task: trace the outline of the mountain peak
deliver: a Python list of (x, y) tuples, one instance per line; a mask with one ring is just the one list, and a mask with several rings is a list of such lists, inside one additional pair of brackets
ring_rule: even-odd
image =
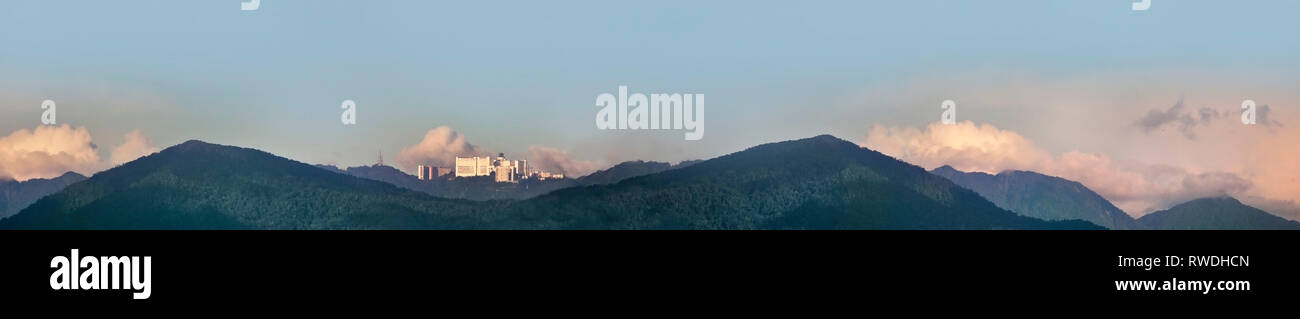
[(215, 144), (198, 140), (188, 140), (188, 141), (166, 148), (159, 152), (158, 155), (166, 154), (166, 156), (182, 155), (185, 156), (198, 156), (210, 154), (214, 152), (226, 152), (245, 149), (239, 147)]
[(823, 134), (808, 138), (803, 141), (807, 141), (819, 143), (825, 143), (833, 145), (853, 145), (854, 147), (858, 147), (858, 144), (827, 134)]
[[(68, 171), (56, 177), (44, 178), (34, 178), (23, 181), (23, 183), (32, 182), (55, 181), (66, 180), (77, 181), (81, 180), (86, 179), (86, 176), (80, 174), (73, 171)], [(18, 183), (15, 179), (5, 176), (0, 176), (0, 182), (7, 182)]]
[(202, 140), (192, 139), (176, 145), (172, 147), (196, 147), (213, 146), (217, 146), (217, 144), (214, 144), (203, 141)]
[(83, 175), (72, 171), (68, 171), (58, 177), (54, 178), (57, 179), (84, 179), (87, 177)]
[(824, 150), (850, 150), (865, 149), (855, 143), (826, 134), (816, 136), (807, 138), (762, 144), (750, 148), (742, 152), (767, 149), (768, 150), (775, 150), (801, 152), (814, 152)]
[(930, 173), (944, 177), (950, 180), (959, 175), (976, 175), (988, 178), (1000, 176), (1005, 172), (994, 175), (978, 171), (970, 171), (970, 172), (958, 170), (949, 165), (943, 165), (943, 166), (930, 170)]
[(1244, 204), (1231, 196), (1223, 196), (1200, 198), (1176, 205), (1168, 209), (1151, 213), (1139, 218), (1138, 221), (1154, 229), (1300, 229), (1300, 223), (1288, 220)]
[(377, 173), (390, 174), (403, 177), (415, 178), (415, 176), (402, 171), (401, 170), (391, 166), (379, 164), (374, 164), (369, 166), (365, 166), (351, 167), (347, 168), (348, 171), (358, 170), (359, 171), (363, 171), (371, 173)]
[(1195, 199), (1179, 205), (1198, 204), (1216, 204), (1239, 205), (1245, 205), (1234, 197), (1227, 195), (1221, 195), (1219, 196), (1207, 197)]
[(1113, 229), (1136, 229), (1141, 227), (1135, 220), (1107, 200), (1078, 182), (1031, 171), (1009, 170), (993, 175), (981, 172), (962, 172), (946, 165), (930, 171), (931, 173), (948, 179), (957, 184), (975, 191), (998, 206), (1026, 216), (1050, 220), (1059, 220), (1080, 219)]
[(930, 171), (933, 173), (938, 174), (942, 176), (955, 173), (964, 173), (957, 170), (949, 165), (944, 165), (934, 169)]

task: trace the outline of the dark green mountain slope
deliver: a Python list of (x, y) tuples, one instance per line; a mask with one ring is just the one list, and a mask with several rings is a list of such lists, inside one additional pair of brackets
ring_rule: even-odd
[(917, 167), (829, 135), (804, 139), (766, 144), (682, 168), (625, 180), (616, 184), (564, 189), (526, 201), (512, 203), (511, 208), (523, 215), (520, 227), (560, 225), (577, 228), (647, 228), (762, 229), (1011, 229), (1092, 228), (1097, 226), (1084, 222), (1048, 222), (1016, 215), (995, 206), (975, 193)]
[(1084, 220), (1111, 229), (1140, 229), (1141, 227), (1133, 218), (1102, 197), (1078, 182), (1028, 171), (1007, 171), (994, 175), (977, 172), (961, 172), (949, 166), (943, 166), (930, 171), (934, 174), (944, 177), (965, 188), (971, 189), (998, 206), (1024, 216), (1047, 220)]
[(1151, 213), (1138, 219), (1139, 222), (1153, 229), (1190, 230), (1276, 230), (1280, 229), (1295, 230), (1300, 230), (1300, 222), (1292, 221), (1273, 215), (1253, 207), (1243, 204), (1231, 197), (1199, 198), (1167, 209)]
[(456, 213), (467, 214), (491, 205), (471, 206), (465, 201), (439, 199), (384, 183), (335, 173), (256, 150), (190, 141), (97, 174), (91, 178), (38, 201), (17, 215), (0, 221), (0, 228), (144, 229), (316, 229), (341, 228), (418, 228), (456, 222)]
[(49, 179), (32, 179), (21, 182), (10, 180), (0, 181), (0, 218), (11, 216), (41, 198), (58, 191), (69, 185), (86, 179), (86, 177), (74, 172), (68, 172), (58, 177)]

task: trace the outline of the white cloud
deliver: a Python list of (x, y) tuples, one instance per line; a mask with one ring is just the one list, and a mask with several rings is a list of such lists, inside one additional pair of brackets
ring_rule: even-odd
[(89, 132), (85, 127), (74, 128), (65, 124), (60, 126), (40, 126), (32, 130), (22, 129), (0, 139), (0, 176), (22, 181), (27, 179), (55, 177), (69, 171), (73, 171), (88, 175), (100, 169), (102, 164)]
[(862, 144), (872, 149), (926, 168), (933, 168), (944, 165), (949, 165), (965, 171), (977, 171), (995, 173), (1010, 168), (1020, 168), (1035, 167), (1051, 159), (1050, 154), (1036, 147), (1031, 141), (1012, 131), (999, 129), (989, 124), (977, 125), (967, 121), (952, 125), (932, 124), (923, 131), (912, 127), (896, 127), (892, 128), (879, 125), (873, 126)]
[[(397, 160), (402, 169), (412, 170), (418, 165), (454, 166), (454, 157), (477, 156), (488, 156), (495, 155), (492, 151), (469, 143), (464, 135), (447, 126), (441, 126), (426, 132), (419, 143), (410, 146), (401, 150), (398, 154)], [(569, 177), (576, 177), (585, 175), (597, 170), (600, 166), (593, 162), (573, 159), (568, 151), (542, 146), (530, 146), (522, 159), (527, 159), (530, 169), (540, 169), (545, 171), (562, 173)]]
[(110, 155), (110, 162), (114, 165), (119, 165), (159, 151), (161, 149), (154, 145), (152, 141), (144, 135), (139, 129), (128, 132), (124, 137), (124, 143), (114, 148)]
[(600, 166), (594, 162), (577, 160), (573, 159), (568, 152), (554, 148), (538, 146), (530, 146), (526, 153), (530, 167), (539, 169), (550, 172), (557, 172), (562, 173), (569, 178), (574, 178), (587, 175), (597, 170)]
[(420, 143), (404, 148), (398, 153), (397, 162), (406, 170), (412, 170), (419, 165), (432, 165), (449, 167), (454, 165), (454, 157), (459, 156), (489, 155), (490, 151), (478, 147), (467, 142), (464, 136), (447, 126), (440, 126), (426, 132)]
[(138, 129), (125, 134), (124, 143), (112, 149), (107, 163), (102, 160), (98, 152), (98, 146), (94, 143), (89, 130), (84, 127), (73, 127), (66, 124), (61, 126), (40, 126), (32, 130), (22, 129), (0, 139), (0, 178), (22, 181), (35, 178), (50, 178), (72, 171), (85, 175), (90, 175), (106, 168), (128, 162), (160, 150)]

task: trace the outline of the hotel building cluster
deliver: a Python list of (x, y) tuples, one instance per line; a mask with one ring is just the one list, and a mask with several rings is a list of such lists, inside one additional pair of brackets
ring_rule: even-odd
[(492, 176), (496, 182), (509, 183), (516, 183), (521, 180), (532, 179), (540, 180), (555, 179), (564, 179), (563, 174), (555, 174), (535, 169), (529, 172), (527, 160), (510, 160), (504, 157), (504, 154), (499, 154), (496, 158), (486, 156), (482, 157), (455, 157), (455, 166), (451, 168), (421, 165), (417, 166), (417, 177), (421, 180), (429, 180), (440, 178), (454, 177), (458, 178), (467, 177)]

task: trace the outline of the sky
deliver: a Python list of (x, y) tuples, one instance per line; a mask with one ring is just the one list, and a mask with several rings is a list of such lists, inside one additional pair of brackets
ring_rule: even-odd
[[(256, 11), (240, 11), (238, 1), (48, 1), (7, 2), (0, 18), (0, 176), (17, 179), (57, 176), (67, 169), (90, 174), (190, 139), (261, 149), (299, 161), (344, 166), (370, 165), (381, 152), (389, 164), (410, 172), (419, 163), (441, 164), (453, 155), (498, 153), (531, 159), (544, 168), (579, 175), (627, 160), (676, 161), (716, 157), (762, 143), (831, 134), (930, 169), (945, 164), (971, 171), (1033, 170), (1080, 181), (1136, 217), (1197, 196), (1229, 195), (1288, 218), (1300, 219), (1300, 155), (1294, 141), (1300, 134), (1300, 24), (1297, 1), (1154, 1), (1147, 11), (1132, 11), (1129, 1), (476, 1), (263, 1)], [(597, 130), (595, 98), (622, 85), (634, 93), (689, 93), (707, 96), (704, 139), (687, 142), (680, 131)], [(1237, 121), (1246, 98), (1267, 107), (1268, 120), (1248, 127)], [(956, 124), (937, 124), (943, 100), (953, 100), (958, 108)], [(339, 120), (344, 99), (357, 102), (357, 124), (344, 126)], [(57, 125), (42, 125), (43, 100), (57, 102)]]

